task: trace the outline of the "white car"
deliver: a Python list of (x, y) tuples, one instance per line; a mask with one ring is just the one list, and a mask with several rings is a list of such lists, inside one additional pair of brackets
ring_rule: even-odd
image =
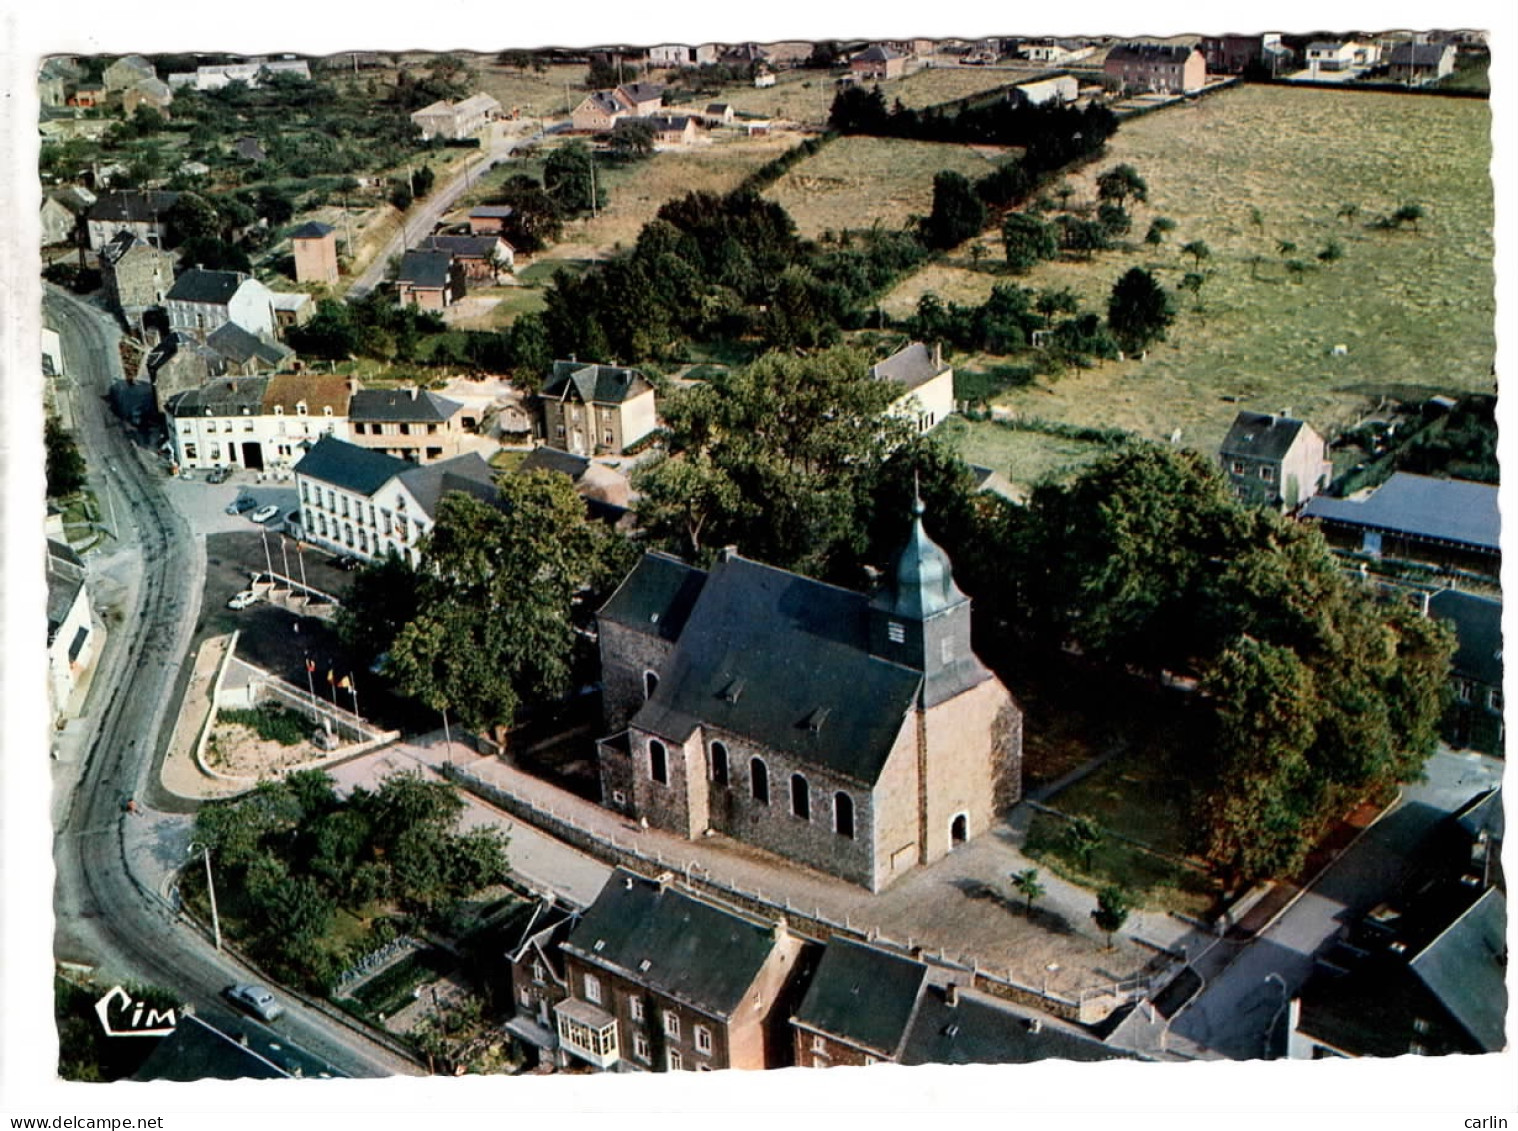
[(251, 590), (245, 590), (237, 593), (228, 601), (227, 608), (235, 610), (242, 610), (254, 604), (258, 598), (256, 593)]
[(256, 523), (265, 523), (272, 519), (279, 514), (279, 507), (273, 504), (269, 504), (256, 510), (249, 516), (251, 520)]
[(255, 984), (238, 984), (227, 988), (225, 994), (230, 1001), (244, 1008), (265, 1022), (271, 1022), (283, 1015), (284, 1008), (266, 987)]

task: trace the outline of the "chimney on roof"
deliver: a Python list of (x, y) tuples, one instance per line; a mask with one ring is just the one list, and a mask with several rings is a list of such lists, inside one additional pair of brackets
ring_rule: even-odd
[(420, 390), (419, 386), (412, 386), (409, 391), (411, 399), (414, 403), (418, 399)]
[(1042, 1019), (1035, 1017), (1030, 1017), (1027, 1022), (1028, 1031), (1032, 1034), (1037, 1034), (1041, 1032), (1042, 1026)]
[(718, 555), (719, 561), (725, 562), (733, 560), (738, 557), (738, 547), (735, 545), (726, 545), (720, 550)]
[(624, 878), (624, 886), (625, 890), (632, 890), (634, 886), (634, 878), (630, 875), (625, 877)]
[(950, 1008), (957, 1008), (959, 1004), (959, 995), (960, 989), (957, 984), (952, 982), (945, 987), (945, 999), (946, 1005)]

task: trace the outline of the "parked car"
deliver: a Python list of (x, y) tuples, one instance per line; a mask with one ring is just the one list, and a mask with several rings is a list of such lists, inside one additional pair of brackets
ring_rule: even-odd
[(223, 467), (217, 467), (210, 472), (207, 477), (207, 482), (211, 484), (220, 484), (225, 482), (230, 478), (231, 470)]
[(240, 496), (225, 508), (225, 513), (229, 515), (236, 515), (244, 513), (257, 507), (256, 499), (248, 496)]
[(265, 1022), (274, 1022), (284, 1013), (284, 1008), (265, 986), (254, 984), (237, 984), (226, 988), (225, 995), (229, 1001), (245, 1009)]
[(237, 593), (229, 600), (227, 607), (234, 610), (242, 610), (254, 604), (258, 598), (256, 593), (251, 590), (245, 590)]
[(280, 513), (277, 505), (270, 504), (259, 508), (249, 516), (251, 520), (256, 523), (266, 523)]
[(329, 560), (328, 564), (334, 568), (347, 572), (357, 569), (362, 563), (353, 555), (339, 555)]

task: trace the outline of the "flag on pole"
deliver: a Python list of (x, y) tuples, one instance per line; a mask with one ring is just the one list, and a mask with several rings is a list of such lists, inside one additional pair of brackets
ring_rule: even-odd
[(332, 669), (329, 669), (327, 676), (327, 681), (329, 685), (334, 683), (334, 673)]
[(351, 691), (353, 685), (352, 684), (351, 675), (346, 675), (338, 681), (338, 686)]
[(314, 662), (307, 658), (306, 661), (306, 670), (310, 673), (314, 673), (316, 666)]

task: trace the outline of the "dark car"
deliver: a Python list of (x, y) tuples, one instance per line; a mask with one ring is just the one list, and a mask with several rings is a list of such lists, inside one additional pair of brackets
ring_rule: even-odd
[(241, 496), (228, 505), (225, 509), (225, 513), (229, 515), (239, 515), (251, 510), (259, 505), (253, 497)]
[(207, 482), (213, 484), (220, 484), (226, 482), (230, 477), (231, 473), (230, 469), (222, 467), (217, 467), (210, 472), (207, 477)]
[(347, 572), (358, 569), (362, 564), (360, 560), (351, 555), (339, 555), (329, 560), (328, 564), (334, 568)]

